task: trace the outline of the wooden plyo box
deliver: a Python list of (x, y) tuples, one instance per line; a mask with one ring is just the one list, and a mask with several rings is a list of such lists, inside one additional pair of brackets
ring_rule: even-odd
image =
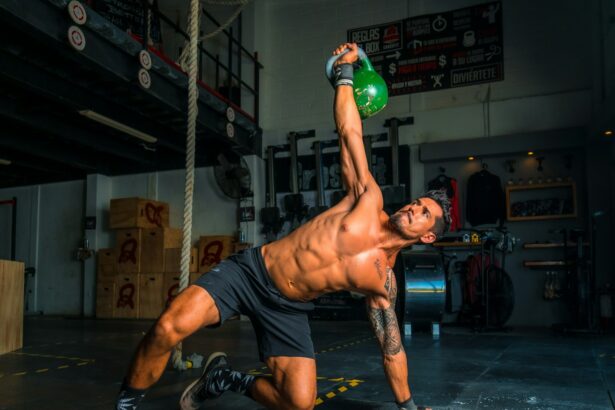
[(235, 236), (201, 236), (199, 242), (198, 253), (199, 259), (198, 272), (203, 273), (208, 272), (213, 267), (232, 254), (234, 251)]
[[(173, 248), (169, 249), (165, 249), (165, 266), (164, 273), (170, 273), (179, 272), (181, 269), (181, 248)], [(198, 271), (198, 248), (191, 248), (191, 254), (189, 270), (192, 274)]]
[(23, 308), (24, 296), (24, 264), (19, 262), (0, 260), (0, 354), (2, 354), (16, 350), (23, 347), (23, 320), (24, 312)]
[(110, 200), (110, 229), (129, 228), (144, 228), (169, 227), (169, 205), (163, 202), (140, 198), (120, 198)]
[(182, 230), (174, 228), (154, 228), (152, 229), (143, 229), (141, 235), (141, 267), (141, 272), (161, 273), (165, 272), (165, 249), (176, 248), (180, 248), (182, 244)]
[(138, 274), (123, 274), (117, 276), (115, 280), (115, 286), (113, 311), (114, 318), (139, 318), (139, 291)]
[(121, 229), (116, 232), (116, 242), (115, 253), (117, 264), (117, 274), (139, 273), (141, 270), (141, 258), (142, 238), (141, 240), (142, 229)]
[(96, 308), (96, 318), (113, 318), (113, 310), (115, 299), (115, 279), (105, 279), (97, 281)]
[(114, 249), (99, 249), (97, 253), (97, 273), (98, 277), (114, 277), (117, 273), (117, 260)]
[(152, 274), (139, 274), (139, 318), (154, 319), (158, 317), (162, 312), (164, 308), (163, 289), (163, 273), (154, 273)]

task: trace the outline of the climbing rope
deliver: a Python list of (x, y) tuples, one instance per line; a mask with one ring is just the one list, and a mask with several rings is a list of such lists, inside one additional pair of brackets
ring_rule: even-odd
[(248, 1), (244, 1), (244, 3), (238, 6), (231, 16), (219, 27), (215, 30), (211, 32), (200, 37), (199, 41), (203, 41), (213, 37), (220, 33), (232, 24), (232, 23), (239, 15), (242, 11), (244, 7), (248, 4)]
[[(188, 104), (187, 127), (186, 158), (185, 190), (183, 224), (183, 238), (181, 254), (181, 272), (179, 284), (179, 292), (186, 288), (189, 282), (189, 271), (191, 251), (192, 223), (192, 216), (194, 184), (195, 143), (196, 133), (196, 123), (198, 112), (197, 63), (197, 40), (199, 29), (199, 21), (200, 7), (199, 0), (190, 0), (190, 11), (188, 25), (188, 32), (190, 37), (189, 48), (188, 81)], [(174, 350), (172, 359), (173, 365), (176, 369), (183, 370), (187, 368), (187, 364), (182, 358), (182, 346), (180, 342)]]
[[(221, 32), (233, 22), (250, 0), (206, 0), (206, 3), (222, 5), (240, 5), (226, 22), (213, 32), (198, 39), (200, 20), (200, 0), (190, 0), (190, 11), (188, 21), (188, 30), (189, 40), (188, 47), (185, 47), (179, 60), (182, 67), (188, 74), (188, 105), (186, 151), (186, 167), (183, 226), (183, 237), (181, 255), (181, 272), (179, 284), (179, 293), (189, 285), (189, 270), (191, 253), (192, 219), (194, 184), (194, 174), (196, 127), (198, 112), (198, 94), (197, 81), (198, 59), (198, 42), (216, 35)], [(172, 362), (175, 369), (184, 370), (189, 367), (189, 362), (182, 359), (182, 343), (179, 343), (174, 350), (172, 356)], [(152, 18), (148, 16), (148, 37)]]
[[(198, 41), (200, 42), (216, 36), (230, 26), (250, 1), (251, 0), (204, 0), (203, 2), (207, 4), (216, 5), (238, 6), (237, 8), (222, 25), (213, 31), (200, 37)], [(188, 61), (190, 52), (188, 51), (188, 47), (184, 47), (177, 61), (180, 66), (186, 71), (188, 67)]]

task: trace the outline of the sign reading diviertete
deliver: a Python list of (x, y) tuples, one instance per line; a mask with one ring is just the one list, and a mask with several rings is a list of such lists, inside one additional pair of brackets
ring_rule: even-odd
[(389, 23), (348, 30), (348, 41), (357, 43), (368, 55), (374, 67), (385, 80), (391, 96), (459, 87), (503, 80), (502, 2), (492, 2), (446, 12), (413, 17)]

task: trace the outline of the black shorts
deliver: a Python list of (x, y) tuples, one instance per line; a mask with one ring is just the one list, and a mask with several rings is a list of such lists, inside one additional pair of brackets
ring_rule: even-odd
[(314, 358), (314, 353), (307, 313), (315, 307), (312, 303), (291, 300), (282, 295), (272, 281), (266, 269), (261, 253), (261, 247), (255, 247), (231, 256), (197, 279), (194, 284), (203, 288), (211, 295), (220, 313), (220, 322), (214, 326), (220, 325), (233, 315), (242, 314), (249, 317), (256, 333), (260, 358), (262, 362), (266, 357), (276, 356), (305, 357)]

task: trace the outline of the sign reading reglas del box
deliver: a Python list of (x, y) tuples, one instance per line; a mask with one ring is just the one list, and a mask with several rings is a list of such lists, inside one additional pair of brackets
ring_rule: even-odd
[(414, 17), (379, 25), (348, 30), (348, 41), (357, 43), (368, 55), (374, 67), (387, 83), (390, 95), (398, 95), (472, 85), (503, 80), (502, 7), (500, 2), (493, 2), (447, 12)]

